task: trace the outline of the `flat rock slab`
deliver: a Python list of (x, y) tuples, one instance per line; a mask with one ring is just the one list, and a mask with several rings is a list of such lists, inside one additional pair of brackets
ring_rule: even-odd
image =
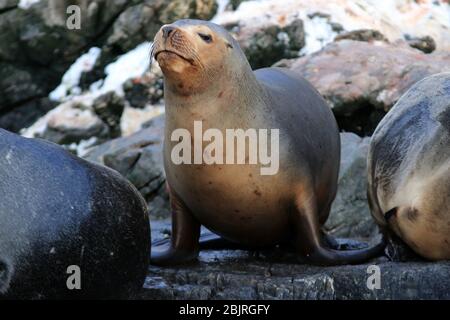
[[(173, 268), (162, 268), (151, 266), (142, 292), (139, 297), (143, 299), (450, 299), (450, 262), (409, 262), (405, 263), (391, 262), (383, 256), (367, 264), (352, 266), (320, 267), (308, 265), (297, 261), (293, 255), (275, 249), (270, 251), (261, 251), (253, 252), (238, 250), (208, 250), (202, 251), (198, 262)], [(168, 220), (152, 222), (152, 240), (162, 239), (171, 228)], [(380, 272), (380, 289), (369, 290), (366, 282), (373, 273), (368, 271), (369, 265), (378, 265)]]

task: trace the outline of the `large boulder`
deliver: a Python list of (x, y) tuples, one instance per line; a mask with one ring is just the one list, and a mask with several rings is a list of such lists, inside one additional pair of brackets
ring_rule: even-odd
[(418, 81), (432, 74), (450, 70), (450, 52), (438, 51), (428, 54), (412, 48), (405, 43), (390, 44), (384, 41), (365, 42), (349, 40), (341, 40), (328, 45), (321, 51), (311, 55), (303, 57), (289, 63), (291, 69), (311, 82), (328, 102), (336, 116), (341, 128), (363, 135), (371, 133), (384, 114), (392, 107), (402, 94)]

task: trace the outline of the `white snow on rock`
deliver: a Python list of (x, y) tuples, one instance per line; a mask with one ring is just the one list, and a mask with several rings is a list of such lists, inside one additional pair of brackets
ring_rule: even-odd
[[(242, 28), (262, 26), (273, 24), (284, 26), (297, 17), (303, 19), (308, 30), (308, 15), (319, 12), (330, 15), (332, 22), (341, 24), (346, 32), (358, 29), (376, 29), (386, 36), (391, 41), (402, 39), (406, 33), (415, 36), (431, 36), (436, 42), (439, 50), (450, 50), (450, 39), (449, 35), (450, 25), (450, 5), (441, 0), (424, 0), (418, 1), (408, 0), (284, 0), (254, 0), (241, 3), (236, 11), (225, 11), (213, 21), (220, 24), (239, 24)], [(314, 36), (310, 28), (306, 35), (307, 47)], [(322, 42), (326, 44), (327, 40)]]
[(19, 8), (26, 9), (30, 8), (33, 4), (37, 3), (41, 0), (20, 0), (20, 1), (18, 5)]
[(217, 20), (226, 10), (229, 3), (229, 0), (216, 0), (216, 1), (218, 5), (217, 11), (215, 16), (211, 19), (212, 22), (216, 22), (216, 18)]
[(81, 93), (81, 89), (78, 87), (80, 79), (82, 73), (90, 71), (93, 67), (95, 63), (101, 52), (100, 48), (92, 47), (88, 52), (82, 55), (71, 65), (62, 78), (61, 84), (52, 91), (49, 95), (49, 99), (56, 101), (61, 101), (66, 99), (71, 96), (76, 95)]
[(66, 72), (63, 77), (61, 84), (50, 93), (49, 98), (56, 101), (63, 101), (78, 95), (92, 95), (94, 98), (110, 91), (115, 91), (119, 96), (123, 94), (122, 86), (124, 82), (131, 78), (138, 77), (142, 75), (149, 67), (150, 61), (150, 52), (151, 42), (144, 42), (132, 50), (122, 55), (115, 61), (105, 67), (106, 78), (98, 81), (92, 84), (88, 92), (82, 93), (78, 86), (82, 72), (86, 72), (91, 70), (100, 54), (101, 50), (95, 47), (91, 48), (88, 52), (79, 57)]
[(305, 36), (305, 46), (300, 50), (300, 54), (310, 54), (315, 52), (321, 50), (324, 46), (333, 41), (337, 33), (333, 31), (327, 19), (322, 17), (316, 16), (312, 18), (306, 16), (303, 17)]
[(121, 96), (123, 93), (122, 85), (129, 79), (142, 76), (148, 69), (150, 64), (150, 56), (151, 42), (144, 42), (136, 47), (136, 48), (119, 57), (116, 61), (106, 66), (105, 71), (106, 75), (107, 75), (105, 79), (93, 84), (91, 87), (94, 95), (97, 96), (110, 91), (114, 91)]

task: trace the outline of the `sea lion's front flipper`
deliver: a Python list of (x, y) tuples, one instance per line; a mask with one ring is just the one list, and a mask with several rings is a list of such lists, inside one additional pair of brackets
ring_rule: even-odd
[(293, 214), (293, 218), (295, 237), (295, 246), (298, 251), (308, 259), (311, 263), (321, 265), (332, 265), (355, 264), (362, 263), (381, 254), (386, 246), (386, 238), (383, 236), (381, 240), (374, 245), (368, 248), (351, 250), (337, 250), (329, 248), (326, 240), (321, 232), (317, 211), (317, 205), (315, 197), (310, 193), (302, 197), (297, 200), (297, 211)]
[(151, 248), (151, 258), (150, 263), (154, 265), (158, 265), (162, 266), (167, 265), (174, 265), (189, 262), (194, 260), (198, 257), (199, 249), (200, 224), (194, 217), (189, 210), (176, 195), (171, 192), (170, 199), (172, 214), (172, 232), (170, 241), (162, 241)]

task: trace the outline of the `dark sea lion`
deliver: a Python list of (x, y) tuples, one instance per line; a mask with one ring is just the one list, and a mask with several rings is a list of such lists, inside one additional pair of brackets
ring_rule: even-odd
[[(150, 258), (150, 235), (148, 215), (145, 202), (133, 186), (113, 170), (87, 162), (74, 156), (55, 144), (41, 140), (27, 139), (0, 129), (0, 298), (11, 299), (100, 298), (125, 298), (137, 292), (143, 285)], [(67, 288), (68, 278), (77, 272), (68, 267), (74, 265), (80, 268), (81, 290)], [(72, 278), (68, 283), (77, 284)]]
[[(340, 138), (335, 118), (323, 98), (306, 80), (287, 70), (279, 68), (269, 68), (253, 71), (238, 44), (225, 29), (213, 23), (196, 20), (180, 20), (173, 24), (163, 26), (155, 37), (153, 53), (164, 74), (166, 113), (165, 142), (164, 148), (165, 168), (173, 215), (172, 220), (172, 238), (165, 248), (153, 248), (151, 262), (159, 265), (174, 264), (195, 259), (199, 251), (199, 236), (201, 224), (227, 240), (252, 247), (260, 247), (282, 243), (291, 243), (297, 252), (313, 263), (325, 265), (359, 263), (379, 254), (384, 246), (383, 241), (370, 248), (345, 251), (334, 250), (328, 247), (321, 229), (327, 218), (336, 193), (340, 156)], [(264, 130), (279, 129), (279, 169), (277, 174), (263, 175), (261, 163), (250, 164), (250, 147), (232, 149), (237, 156), (247, 155), (245, 164), (204, 164), (175, 164), (171, 156), (180, 141), (172, 141), (174, 132), (182, 127), (193, 137), (195, 133), (194, 121), (202, 121), (204, 133), (209, 129), (215, 129), (225, 134), (226, 130), (235, 128)], [(192, 153), (199, 148), (192, 141)], [(201, 147), (205, 148), (208, 143), (204, 142)], [(222, 158), (227, 158), (226, 150)]]
[(373, 216), (380, 226), (389, 228), (418, 254), (429, 259), (450, 259), (450, 73), (441, 73), (426, 78), (413, 85), (399, 100), (380, 123), (375, 131), (371, 141), (368, 160), (368, 195)]

